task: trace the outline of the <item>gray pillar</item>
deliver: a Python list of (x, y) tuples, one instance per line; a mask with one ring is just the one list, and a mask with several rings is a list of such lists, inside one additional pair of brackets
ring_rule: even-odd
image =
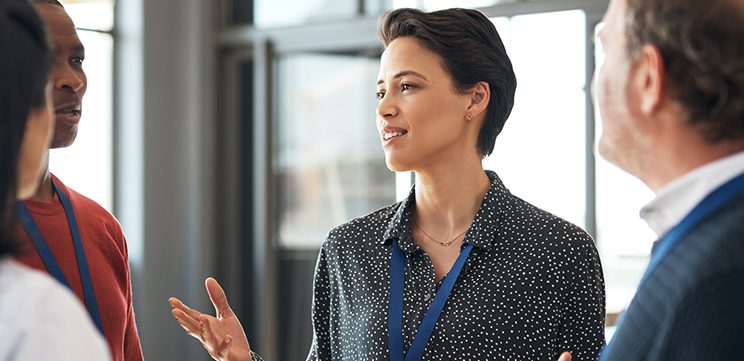
[(190, 0), (129, 0), (117, 2), (118, 10), (117, 87), (116, 182), (117, 212), (129, 237), (133, 272), (135, 309), (146, 360), (205, 360), (210, 358), (197, 341), (186, 335), (171, 316), (167, 298), (175, 295), (200, 310), (213, 312), (203, 286), (203, 279), (212, 273), (214, 233), (213, 170), (217, 165), (214, 156), (214, 57), (212, 13), (215, 5), (210, 1)]

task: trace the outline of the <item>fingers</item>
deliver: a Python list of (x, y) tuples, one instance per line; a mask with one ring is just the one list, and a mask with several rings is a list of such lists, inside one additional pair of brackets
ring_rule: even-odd
[(201, 333), (201, 326), (199, 321), (191, 317), (180, 309), (175, 308), (172, 310), (172, 314), (176, 320), (186, 332), (190, 335), (198, 338)]
[[(209, 345), (213, 346), (213, 341), (214, 339), (210, 324), (207, 315), (198, 319), (199, 324), (200, 328), (199, 327), (200, 332), (199, 336), (205, 346)], [(209, 347), (206, 348), (209, 350)]]
[(558, 361), (571, 361), (572, 359), (572, 357), (570, 353), (568, 352), (563, 352), (559, 358)]
[(202, 328), (199, 319), (202, 316), (207, 316), (200, 312), (192, 309), (184, 304), (178, 299), (172, 296), (168, 301), (173, 308), (171, 311), (172, 315), (185, 331), (190, 335), (197, 338), (201, 341), (203, 341), (202, 335)]
[(217, 318), (220, 318), (232, 315), (232, 311), (228, 303), (227, 298), (224, 291), (217, 281), (214, 278), (210, 277), (205, 280), (205, 285), (210, 298), (215, 308), (217, 314)]
[(178, 309), (182, 311), (194, 319), (198, 319), (202, 314), (201, 312), (194, 310), (187, 306), (182, 302), (178, 299), (174, 297), (170, 297), (168, 301), (171, 306), (175, 309)]

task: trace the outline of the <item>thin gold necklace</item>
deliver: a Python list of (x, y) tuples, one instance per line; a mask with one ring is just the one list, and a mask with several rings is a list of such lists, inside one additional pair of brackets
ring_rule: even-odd
[(413, 226), (421, 231), (426, 237), (444, 247), (451, 245), (453, 242), (465, 234), (468, 230), (469, 229), (467, 229), (450, 240), (445, 242), (441, 242), (435, 239), (423, 230), (418, 223), (415, 215), (414, 214), (412, 218), (413, 224)]

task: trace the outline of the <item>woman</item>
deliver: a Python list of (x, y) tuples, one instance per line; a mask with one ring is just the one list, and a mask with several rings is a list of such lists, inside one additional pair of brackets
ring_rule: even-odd
[(46, 275), (23, 266), (10, 258), (15, 250), (14, 235), (16, 227), (15, 212), (17, 199), (23, 199), (35, 194), (44, 155), (48, 150), (53, 128), (53, 123), (48, 75), (50, 64), (50, 55), (42, 23), (27, 0), (0, 0), (0, 63), (0, 154), (0, 272), (0, 329), (2, 333), (0, 340), (0, 360), (110, 360), (108, 349), (80, 304), (71, 293)]
[[(516, 82), (510, 61), (494, 25), (482, 13), (473, 10), (453, 9), (429, 13), (404, 8), (386, 14), (380, 22), (380, 33), (385, 49), (381, 59), (377, 90), (377, 124), (388, 167), (395, 171), (416, 171), (415, 187), (405, 200), (332, 229), (322, 247), (315, 272), (313, 310), (314, 339), (308, 360), (358, 360), (362, 359), (425, 360), (555, 360), (565, 351), (572, 353), (574, 360), (595, 360), (604, 339), (604, 287), (600, 263), (592, 239), (579, 228), (510, 194), (494, 172), (482, 170), (482, 159), (489, 154), (512, 108)], [(249, 345), (218, 284), (210, 278), (206, 286), (218, 310), (217, 319), (190, 309), (172, 298), (173, 315), (186, 330), (199, 339), (216, 359), (248, 360)]]

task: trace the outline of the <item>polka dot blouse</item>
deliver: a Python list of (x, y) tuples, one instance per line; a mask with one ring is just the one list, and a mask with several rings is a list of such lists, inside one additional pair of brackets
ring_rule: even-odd
[[(492, 183), (464, 239), (473, 249), (436, 324), (423, 356), (423, 360), (556, 360), (562, 351), (571, 351), (575, 361), (595, 360), (604, 340), (605, 293), (601, 265), (592, 238), (575, 225), (537, 208), (510, 193), (494, 172), (487, 171)], [(405, 200), (339, 226), (331, 231), (321, 249), (315, 272), (312, 314), (314, 337), (308, 360), (388, 360), (389, 356), (387, 324), (392, 240), (397, 238), (405, 256), (403, 331), (404, 349), (408, 350), (427, 309), (439, 287), (430, 258), (413, 242), (411, 230), (411, 210), (415, 200), (413, 190)]]

